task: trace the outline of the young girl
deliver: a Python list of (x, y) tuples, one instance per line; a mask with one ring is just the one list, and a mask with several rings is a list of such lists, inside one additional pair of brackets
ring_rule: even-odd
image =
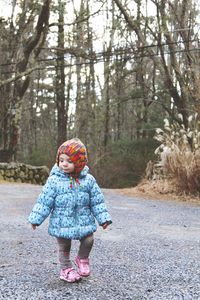
[[(58, 245), (59, 255), (59, 261), (61, 266), (60, 279), (70, 282), (74, 282), (79, 281), (82, 276), (90, 276), (89, 255), (93, 245), (93, 234), (97, 229), (95, 219), (104, 230), (112, 221), (105, 204), (103, 195), (96, 181), (92, 175), (88, 173), (89, 169), (86, 165), (87, 161), (87, 153), (84, 144), (78, 139), (72, 139), (65, 142), (58, 148), (55, 166), (51, 170), (50, 175), (30, 214), (28, 219), (34, 231), (51, 213), (48, 231), (50, 235), (56, 237)], [(78, 254), (75, 258), (75, 263), (77, 267), (77, 272), (73, 267), (70, 259), (71, 239), (80, 240), (80, 245)]]

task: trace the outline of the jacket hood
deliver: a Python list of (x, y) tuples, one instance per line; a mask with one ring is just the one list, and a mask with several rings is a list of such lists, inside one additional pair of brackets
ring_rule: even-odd
[[(50, 172), (50, 175), (49, 176), (55, 175), (61, 177), (70, 177), (70, 174), (65, 173), (65, 172), (58, 167), (57, 164), (55, 164)], [(78, 177), (78, 178), (82, 178), (86, 176), (89, 172), (89, 167), (87, 166), (85, 166), (83, 170), (80, 173)]]

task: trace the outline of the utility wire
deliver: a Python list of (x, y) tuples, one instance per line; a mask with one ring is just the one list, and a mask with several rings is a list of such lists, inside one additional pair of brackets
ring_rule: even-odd
[[(102, 57), (98, 58), (92, 59), (92, 61), (86, 61), (79, 63), (64, 64), (64, 67), (70, 67), (77, 66), (90, 65), (91, 63), (96, 64), (103, 62), (105, 62), (104, 57)], [(136, 56), (135, 54), (123, 57), (127, 60), (134, 59), (147, 58), (154, 57), (158, 57), (161, 55), (159, 54), (149, 54)], [(200, 48), (193, 48), (195, 49), (185, 50), (178, 50), (166, 52), (163, 54), (168, 55), (172, 53), (181, 53), (196, 52), (200, 51)], [(46, 69), (47, 71), (53, 69), (51, 70), (55, 70), (57, 66), (56, 65), (50, 66), (39, 67), (34, 70), (33, 68), (33, 72), (36, 70), (44, 70)], [(60, 58), (58, 56), (57, 58), (53, 58), (49, 60), (50, 59), (44, 60), (39, 60), (39, 62), (54, 61)], [(6, 72), (0, 72), (0, 74), (14, 74), (17, 72), (13, 71), (10, 71)], [(114, 61), (110, 62), (113, 63)], [(89, 60), (89, 58), (86, 59)], [(1, 64), (0, 67), (2, 66)]]
[[(165, 42), (158, 44), (152, 44), (139, 47), (141, 49), (149, 48), (154, 47), (162, 46), (173, 45), (177, 45), (181, 43), (184, 44), (190, 42), (199, 42), (200, 40), (199, 38), (195, 39), (180, 40), (178, 41), (169, 42), (163, 43)], [(51, 50), (53, 48), (57, 48), (55, 47), (48, 47), (50, 48), (44, 47), (39, 47), (39, 49), (47, 49)], [(4, 48), (6, 47), (0, 46), (1, 49), (5, 49), (5, 51), (7, 51), (9, 50)], [(118, 47), (118, 44), (114, 44), (116, 45), (113, 45), (113, 48)], [(134, 48), (132, 47), (126, 47), (125, 49), (129, 48), (130, 49)], [(20, 45), (20, 44), (23, 45), (22, 41), (21, 43), (17, 43)]]
[[(160, 56), (159, 51), (159, 47), (161, 46), (178, 45), (182, 44), (195, 42), (199, 43), (200, 41), (199, 39), (190, 39), (192, 40), (182, 41), (178, 41), (170, 43), (154, 44), (143, 46), (134, 51), (133, 47), (120, 48), (113, 51), (107, 51), (95, 52), (87, 54), (83, 53), (78, 53), (80, 54), (76, 57), (82, 57), (89, 60), (95, 61), (95, 63), (97, 63), (103, 61), (103, 57), (110, 56), (108, 57), (113, 57), (117, 55), (124, 54), (132, 52), (132, 54), (137, 54), (142, 51), (149, 48), (156, 47), (157, 47), (157, 53), (153, 54), (143, 54), (136, 57), (137, 58)], [(173, 53), (181, 53), (195, 52), (200, 50), (199, 48), (195, 48), (191, 49), (187, 49), (189, 50), (182, 49), (173, 51)], [(66, 54), (73, 56), (73, 53), (69, 53), (69, 50), (61, 49), (55, 48), (57, 47), (53, 47), (51, 48), (41, 48), (43, 49), (50, 50), (61, 51), (65, 52), (66, 51), (65, 55)], [(38, 60), (39, 62), (46, 61), (54, 61), (60, 58), (58, 57), (53, 57), (49, 59), (42, 59)], [(15, 64), (17, 63), (13, 62), (12, 63), (8, 63), (0, 64), (0, 67), (10, 66), (13, 65), (17, 65)], [(164, 54), (168, 54), (172, 53), (171, 51), (165, 51)], [(69, 66), (80, 65), (75, 63), (75, 64)], [(81, 63), (84, 64), (88, 64), (86, 63)]]

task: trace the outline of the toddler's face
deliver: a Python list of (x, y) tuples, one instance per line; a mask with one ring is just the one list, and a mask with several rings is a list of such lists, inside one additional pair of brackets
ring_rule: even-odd
[(74, 164), (66, 154), (61, 154), (59, 157), (59, 165), (60, 169), (64, 171), (66, 173), (71, 173), (73, 172), (75, 167), (74, 168)]

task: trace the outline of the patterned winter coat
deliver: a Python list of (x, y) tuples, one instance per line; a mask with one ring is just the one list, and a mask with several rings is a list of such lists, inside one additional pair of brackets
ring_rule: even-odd
[(51, 173), (28, 218), (28, 221), (32, 224), (40, 225), (50, 214), (50, 218), (48, 231), (50, 235), (70, 239), (80, 239), (96, 231), (97, 227), (94, 219), (96, 219), (100, 225), (106, 222), (112, 223), (111, 218), (104, 202), (104, 197), (94, 177), (88, 173), (89, 169), (86, 165), (78, 178), (79, 183), (74, 179), (64, 172), (56, 165), (52, 169)]

